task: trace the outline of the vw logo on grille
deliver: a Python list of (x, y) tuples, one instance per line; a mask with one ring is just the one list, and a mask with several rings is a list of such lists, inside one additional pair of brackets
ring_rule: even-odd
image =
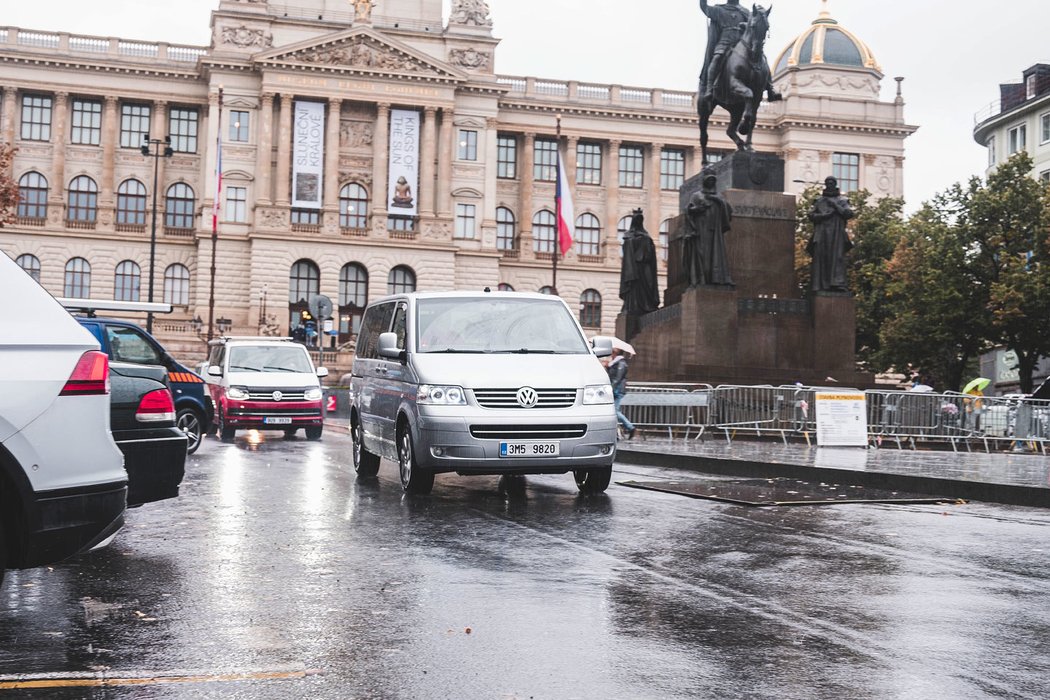
[(516, 395), (516, 398), (520, 406), (527, 408), (535, 407), (538, 402), (539, 398), (537, 391), (530, 387), (524, 387), (519, 389)]
[(278, 402), (282, 401), (284, 396), (282, 392), (280, 391), (274, 391), (272, 395), (273, 400), (277, 402)]

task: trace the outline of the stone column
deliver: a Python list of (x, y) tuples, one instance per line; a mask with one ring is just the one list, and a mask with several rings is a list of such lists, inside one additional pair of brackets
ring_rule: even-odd
[[(531, 240), (534, 176), (534, 161), (535, 133), (525, 133), (522, 142), (519, 176), (520, 182), (520, 210), (518, 214), (518, 225), (519, 247), (522, 240)], [(527, 250), (521, 249), (521, 256), (531, 255), (532, 250), (530, 245)], [(526, 233), (530, 235), (522, 237)]]
[(17, 109), (17, 90), (12, 87), (3, 87), (2, 109), (0, 107), (0, 137), (4, 143), (13, 145), (15, 140), (15, 113)]
[(373, 212), (377, 215), (383, 216), (387, 214), (388, 200), (389, 146), (390, 103), (377, 103), (377, 119), (373, 144), (373, 194), (372, 198)]
[(325, 161), (324, 168), (324, 189), (323, 208), (326, 213), (325, 218), (334, 218), (335, 225), (331, 228), (338, 229), (340, 184), (339, 180), (340, 164), (340, 137), (342, 100), (337, 98), (329, 99), (328, 121), (326, 127)]
[(569, 181), (566, 185), (571, 189), (575, 201), (575, 192), (577, 181), (577, 161), (578, 157), (577, 150), (579, 138), (575, 136), (570, 136), (565, 138), (567, 145), (565, 157), (566, 157), (565, 164), (566, 174)]
[(437, 211), (440, 217), (451, 217), (451, 191), (453, 146), (453, 117), (454, 113), (451, 108), (442, 109), (442, 120), (440, 132), (437, 202)]
[(277, 134), (278, 143), (277, 168), (275, 180), (276, 184), (275, 203), (279, 206), (290, 206), (291, 143), (292, 137), (292, 128), (293, 96), (289, 94), (280, 94), (280, 107), (279, 124)]
[(605, 247), (611, 255), (618, 246), (617, 227), (620, 218), (619, 209), (619, 152), (622, 142), (618, 140), (608, 142), (608, 153), (606, 173), (605, 177), (607, 197), (606, 204)]
[[(165, 172), (168, 158), (161, 157), (154, 162), (154, 158), (148, 158), (144, 161), (151, 167), (157, 167), (158, 191), (153, 193), (153, 197), (157, 197), (159, 226), (163, 226), (163, 214), (165, 203), (165, 194), (167, 189)], [(149, 138), (163, 139), (169, 135), (168, 126), (168, 103), (164, 101), (156, 101), (154, 105), (151, 131)], [(152, 188), (152, 178), (146, 188)]]
[(421, 196), (421, 217), (433, 217), (435, 212), (436, 192), (436, 163), (438, 155), (437, 148), (437, 109), (433, 107), (425, 107), (422, 140), (422, 152), (420, 192)]
[(271, 185), (272, 177), (273, 113), (274, 93), (262, 93), (261, 100), (257, 152), (256, 175), (256, 184), (255, 200), (260, 205), (268, 205), (272, 203), (272, 190)]
[(498, 123), (496, 118), (488, 118), (486, 122), (487, 130), (486, 129), (485, 151), (482, 157), (482, 162), (486, 163), (484, 197), (484, 209), (482, 227), (490, 229), (494, 228), (496, 223), (497, 192), (498, 181), (497, 176)]
[(102, 127), (102, 171), (101, 194), (100, 199), (103, 206), (112, 206), (115, 200), (115, 154), (119, 136), (119, 132), (117, 112), (118, 98), (114, 96), (106, 96), (104, 101)]
[(49, 200), (61, 206), (68, 186), (65, 176), (66, 146), (68, 114), (68, 92), (56, 92), (52, 117), (51, 142), (53, 146), (52, 171), (53, 182), (50, 191)]
[(663, 143), (653, 143), (651, 147), (648, 195), (648, 211), (645, 211), (645, 216), (648, 222), (655, 222), (655, 224), (650, 223), (650, 233), (654, 225), (658, 232), (659, 223), (662, 219), (661, 205), (662, 197), (660, 176), (661, 172), (661, 153), (663, 149)]

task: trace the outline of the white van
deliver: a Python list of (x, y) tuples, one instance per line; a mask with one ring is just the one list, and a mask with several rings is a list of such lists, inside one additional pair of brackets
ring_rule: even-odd
[(290, 438), (302, 427), (309, 440), (320, 440), (323, 429), (322, 402), (323, 394), (319, 379), (328, 376), (328, 370), (322, 367), (316, 370), (305, 347), (289, 338), (259, 337), (226, 337), (212, 341), (205, 378), (215, 407), (215, 420), (220, 438), (225, 441), (233, 440), (237, 429), (281, 430)]
[(115, 534), (122, 524), (126, 501), (127, 479), (122, 456), (110, 433), (109, 365), (96, 339), (38, 284), (5, 254), (0, 257), (0, 329), (0, 463), (0, 584), (6, 570), (52, 564), (101, 543)]
[(609, 485), (616, 448), (616, 421), (609, 378), (597, 357), (611, 354), (608, 346), (592, 349), (568, 306), (558, 297), (537, 294), (456, 292), (391, 296), (369, 304), (363, 318), (351, 380), (351, 419), (355, 468), (360, 475), (376, 475), (381, 457), (398, 462), (402, 487), (411, 493), (429, 493), (436, 473), (507, 475), (573, 472), (581, 492), (602, 493)]

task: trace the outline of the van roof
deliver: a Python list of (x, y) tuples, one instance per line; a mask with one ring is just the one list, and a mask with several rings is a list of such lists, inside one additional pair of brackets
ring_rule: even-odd
[(416, 292), (385, 296), (371, 303), (379, 303), (385, 301), (397, 299), (418, 299), (463, 298), (512, 298), (516, 299), (561, 300), (559, 296), (528, 292), (472, 291), (446, 291), (442, 292)]
[(209, 346), (242, 344), (251, 345), (286, 345), (293, 344), (293, 339), (288, 337), (264, 336), (225, 336), (209, 341)]

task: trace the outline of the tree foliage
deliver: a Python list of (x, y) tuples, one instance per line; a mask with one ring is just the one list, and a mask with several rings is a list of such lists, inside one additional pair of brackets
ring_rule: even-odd
[(0, 144), (0, 228), (14, 221), (19, 195), (18, 184), (12, 179), (11, 174), (15, 150), (10, 144)]

